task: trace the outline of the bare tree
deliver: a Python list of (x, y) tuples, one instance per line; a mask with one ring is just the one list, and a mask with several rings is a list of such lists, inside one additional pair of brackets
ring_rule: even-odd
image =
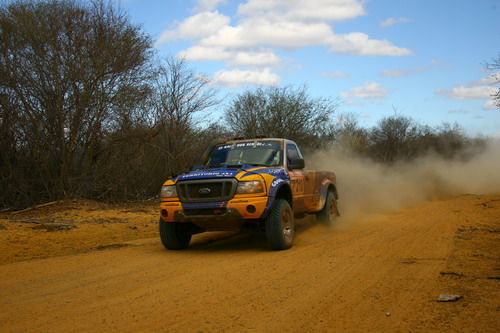
[(170, 57), (155, 64), (156, 68), (150, 82), (151, 93), (141, 106), (143, 110), (132, 117), (126, 118), (106, 137), (105, 156), (99, 160), (96, 170), (98, 174), (93, 196), (106, 199), (139, 199), (157, 194), (160, 187), (167, 177), (184, 171), (193, 164), (203, 148), (211, 138), (212, 132), (211, 128), (203, 129), (196, 121), (197, 114), (206, 116), (209, 109), (218, 102), (215, 98), (215, 92), (209, 85), (207, 79), (190, 69), (183, 60)]
[(362, 154), (366, 152), (368, 148), (368, 131), (360, 126), (357, 117), (351, 113), (339, 115), (335, 129), (334, 140), (337, 147), (348, 153), (355, 153)]
[[(486, 69), (494, 71), (500, 71), (500, 52), (499, 52), (496, 57), (491, 62), (486, 64)], [(495, 103), (497, 108), (500, 108), (500, 88), (497, 88), (496, 91), (492, 97), (497, 102)], [(494, 84), (499, 84), (500, 82), (500, 72), (496, 72), (491, 75), (494, 79)]]
[(337, 107), (337, 102), (328, 98), (314, 98), (310, 96), (304, 86), (296, 88), (290, 86), (264, 89), (260, 88), (252, 91), (246, 91), (239, 95), (235, 99), (225, 111), (225, 119), (230, 129), (237, 135), (247, 137), (254, 137), (258, 135), (264, 135), (272, 137), (281, 137), (293, 139), (306, 148), (317, 148), (332, 137), (333, 133), (332, 116)]
[(165, 59), (165, 64), (161, 64), (153, 84), (154, 93), (151, 98), (152, 116), (152, 124), (155, 129), (159, 139), (157, 146), (159, 152), (166, 158), (161, 162), (165, 164), (167, 173), (176, 173), (183, 170), (193, 162), (193, 150), (198, 148), (193, 140), (197, 135), (199, 131), (196, 125), (195, 117), (201, 112), (205, 113), (220, 102), (215, 98), (216, 92), (209, 84), (209, 80), (206, 76), (195, 73), (192, 69), (188, 68), (184, 60), (173, 57)]
[(410, 118), (396, 114), (382, 119), (370, 132), (368, 148), (366, 151), (369, 157), (385, 163), (393, 163), (401, 161), (410, 161), (420, 156), (431, 153), (436, 154), (446, 159), (467, 159), (473, 156), (484, 148), (485, 141), (479, 138), (473, 139), (466, 136), (463, 129), (457, 124), (444, 123), (439, 126), (433, 127), (422, 125)]
[(383, 162), (390, 163), (400, 160), (409, 160), (414, 157), (418, 151), (416, 143), (419, 136), (419, 128), (412, 118), (399, 115), (394, 115), (382, 119), (377, 126), (372, 129), (370, 134), (371, 148), (373, 156), (378, 160)]
[[(22, 0), (4, 2), (0, 7), (0, 104), (2, 123), (8, 122), (15, 132), (10, 134), (9, 156), (16, 155), (26, 163), (21, 166), (30, 171), (17, 176), (19, 182), (29, 183), (40, 199), (62, 196), (76, 190), (83, 179), (92, 176), (94, 164), (102, 150), (103, 139), (107, 132), (113, 129), (124, 115), (133, 112), (135, 108), (150, 92), (146, 81), (149, 71), (149, 60), (152, 55), (151, 39), (137, 26), (131, 24), (125, 14), (108, 3), (100, 1)], [(2, 154), (1, 168), (6, 166), (6, 157)], [(2, 183), (13, 185), (12, 180), (1, 179)]]

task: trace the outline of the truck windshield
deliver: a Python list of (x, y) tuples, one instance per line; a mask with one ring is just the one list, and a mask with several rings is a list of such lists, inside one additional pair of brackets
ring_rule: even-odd
[(240, 167), (245, 164), (249, 165), (264, 166), (281, 166), (282, 164), (283, 156), (280, 142), (276, 141), (254, 141), (250, 142), (240, 142), (229, 144), (218, 145), (214, 147), (209, 156), (205, 165), (210, 168), (219, 167)]

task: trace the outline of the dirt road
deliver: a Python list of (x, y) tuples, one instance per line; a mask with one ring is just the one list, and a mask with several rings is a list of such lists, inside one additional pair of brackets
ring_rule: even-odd
[[(263, 237), (256, 235), (207, 234), (197, 236), (190, 250), (176, 252), (164, 250), (156, 237), (127, 241), (126, 246), (47, 258), (7, 263), (0, 266), (0, 332), (88, 332), (121, 331), (216, 332), (223, 331), (318, 332), (421, 332), (450, 330), (464, 332), (496, 332), (500, 326), (500, 265), (500, 195), (486, 196), (464, 195), (446, 200), (432, 201), (397, 213), (340, 221), (333, 227), (314, 225), (302, 228), (292, 249), (280, 252), (267, 251)], [(435, 301), (439, 294), (459, 294), (465, 298), (453, 303), (439, 303)]]

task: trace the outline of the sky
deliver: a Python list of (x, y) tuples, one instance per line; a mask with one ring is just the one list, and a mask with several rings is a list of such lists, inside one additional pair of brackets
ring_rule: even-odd
[(315, 97), (328, 97), (340, 101), (336, 115), (351, 113), (357, 116), (362, 126), (372, 127), (382, 118), (396, 113), (411, 117), (421, 123), (434, 126), (447, 122), (460, 124), (469, 135), (483, 135), (500, 137), (500, 109), (496, 108), (490, 97), (499, 87), (500, 72), (485, 69), (485, 64), (492, 61), (500, 52), (500, 1), (496, 0), (249, 0), (243, 1), (221, 0), (116, 0), (129, 15), (133, 23), (141, 25), (145, 31), (153, 37), (159, 55), (183, 57), (190, 68), (209, 77), (225, 104), (244, 90), (258, 87), (306, 85), (310, 94)]

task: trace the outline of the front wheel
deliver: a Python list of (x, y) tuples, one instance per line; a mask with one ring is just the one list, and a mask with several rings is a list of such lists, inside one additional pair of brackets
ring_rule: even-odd
[(283, 199), (276, 199), (276, 200), (265, 222), (265, 230), (267, 239), (271, 249), (278, 250), (283, 250), (288, 249), (292, 246), (295, 228), (294, 223), (294, 215), (289, 203)]
[(173, 250), (178, 250), (187, 248), (192, 237), (192, 233), (190, 229), (190, 223), (165, 222), (160, 220), (159, 225), (160, 236), (162, 243), (166, 249)]

